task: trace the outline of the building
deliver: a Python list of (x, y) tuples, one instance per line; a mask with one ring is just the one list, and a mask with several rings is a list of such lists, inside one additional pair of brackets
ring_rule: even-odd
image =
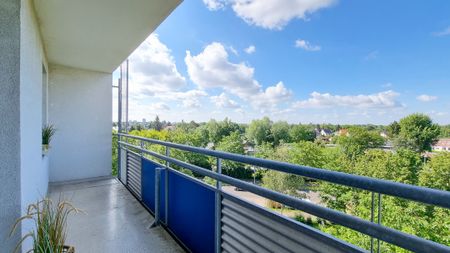
[[(59, 194), (70, 194), (73, 204), (88, 213), (68, 219), (68, 243), (73, 243), (77, 252), (235, 252), (368, 252), (360, 248), (304, 224), (248, 202), (223, 191), (220, 182), (242, 189), (351, 229), (377, 239), (417, 252), (450, 252), (450, 247), (442, 245), (389, 228), (389, 224), (379, 224), (280, 193), (221, 174), (222, 160), (226, 160), (311, 178), (384, 195), (394, 196), (444, 208), (450, 208), (450, 193), (321, 169), (308, 167), (132, 136), (125, 133), (127, 122), (119, 122), (117, 177), (111, 178), (112, 143), (111, 136), (112, 73), (145, 38), (180, 4), (181, 0), (1, 0), (0, 5), (0, 85), (0, 118), (3, 124), (0, 130), (0, 234), (1, 252), (12, 252), (21, 238), (32, 229), (32, 223), (22, 222), (14, 236), (9, 236), (12, 225), (25, 212), (28, 205), (44, 197), (57, 198)], [(173, 150), (207, 156), (216, 161), (216, 170), (212, 171), (171, 157)], [(54, 124), (57, 130), (48, 155), (42, 153), (42, 127), (48, 123)], [(175, 165), (216, 181), (212, 187), (175, 169)], [(22, 246), (22, 252), (28, 252), (32, 243), (29, 237)], [(163, 152), (156, 153), (146, 148), (158, 144)]]
[[(0, 158), (0, 238), (1, 252), (12, 252), (20, 237), (29, 231), (29, 224), (25, 223), (11, 239), (8, 235), (15, 220), (23, 214), (28, 205), (47, 194), (49, 182), (53, 183), (107, 176), (111, 175), (112, 73), (145, 38), (163, 21), (180, 2), (180, 0), (133, 0), (129, 1), (113, 0), (74, 1), (32, 0), (1, 0), (0, 5), (0, 82), (2, 89), (0, 96), (0, 116), (2, 120)], [(47, 157), (42, 155), (41, 134), (42, 126), (48, 123), (53, 124), (57, 130)], [(29, 239), (23, 247), (29, 246)]]
[(450, 138), (440, 138), (436, 143), (432, 145), (432, 150), (435, 151), (445, 151), (450, 152)]

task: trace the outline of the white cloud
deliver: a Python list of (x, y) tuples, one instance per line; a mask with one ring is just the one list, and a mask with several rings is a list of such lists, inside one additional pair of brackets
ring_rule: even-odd
[(336, 107), (343, 107), (366, 108), (393, 108), (403, 106), (395, 99), (400, 95), (392, 90), (382, 92), (368, 95), (343, 95), (345, 96), (337, 95), (333, 95), (329, 93), (321, 93), (315, 92), (311, 93), (311, 97), (309, 99), (295, 102), (293, 105), (296, 108), (313, 108)]
[(168, 47), (159, 40), (158, 35), (152, 34), (131, 54), (129, 63), (130, 87), (131, 96), (139, 97), (152, 96), (158, 92), (178, 90), (186, 85), (186, 80), (178, 71), (173, 57)]
[(424, 102), (430, 102), (438, 99), (438, 97), (437, 96), (433, 96), (424, 94), (421, 95), (416, 97), (417, 100)]
[(434, 36), (445, 36), (450, 35), (450, 26), (445, 29), (441, 31), (432, 33)]
[(239, 54), (237, 50), (232, 46), (230, 46), (229, 49), (234, 55), (238, 56)]
[(224, 8), (227, 5), (231, 5), (236, 15), (249, 24), (254, 25), (268, 29), (275, 29), (280, 30), (292, 20), (295, 19), (307, 19), (307, 15), (315, 12), (320, 9), (328, 7), (335, 3), (337, 0), (204, 0), (204, 2), (210, 10), (216, 10)]
[[(159, 40), (158, 35), (152, 33), (136, 50), (130, 57), (130, 98), (143, 101), (150, 97), (153, 99), (159, 99), (165, 101), (174, 101), (179, 103), (185, 108), (196, 108), (201, 107), (200, 98), (208, 96), (205, 91), (199, 90), (179, 91), (186, 86), (186, 79), (178, 71), (173, 57), (169, 48)], [(158, 103), (151, 104), (147, 107), (157, 111), (166, 110), (169, 108), (166, 104)], [(137, 104), (134, 104), (142, 111), (144, 107)]]
[(150, 104), (149, 107), (150, 110), (162, 111), (166, 111), (170, 110), (170, 108), (167, 104), (161, 103), (153, 103), (155, 104)]
[(257, 48), (253, 45), (250, 45), (250, 46), (244, 49), (244, 50), (247, 54), (251, 54), (255, 53), (256, 49)]
[(261, 87), (257, 81), (253, 79), (254, 69), (248, 66), (244, 63), (231, 63), (228, 59), (228, 54), (222, 44), (215, 42), (208, 45), (200, 54), (193, 56), (187, 51), (185, 59), (189, 76), (192, 81), (202, 88), (221, 88), (230, 93), (238, 96), (242, 98), (246, 98), (255, 94), (258, 93)]
[(217, 107), (222, 108), (240, 108), (240, 105), (235, 101), (227, 97), (225, 93), (221, 93), (221, 94), (217, 96), (213, 96), (210, 98), (211, 100)]
[(205, 91), (201, 90), (188, 90), (190, 91), (180, 92), (163, 92), (156, 95), (154, 96), (156, 97), (166, 101), (177, 101), (181, 102), (183, 107), (186, 108), (199, 108), (201, 105), (200, 99), (207, 96), (208, 95)]
[(263, 109), (268, 108), (272, 108), (276, 107), (279, 103), (286, 101), (290, 99), (292, 95), (292, 91), (287, 89), (284, 85), (283, 82), (278, 82), (275, 86), (271, 86), (266, 89), (266, 90), (259, 93), (255, 95), (251, 102), (254, 107), (257, 108)]
[(198, 85), (201, 89), (219, 88), (229, 93), (237, 96), (245, 101), (250, 102), (256, 108), (263, 107), (271, 107), (275, 106), (279, 103), (284, 102), (291, 95), (291, 91), (287, 90), (284, 86), (282, 82), (263, 90), (260, 84), (254, 78), (254, 69), (243, 62), (239, 63), (233, 63), (229, 61), (227, 52), (225, 48), (221, 43), (213, 42), (207, 46), (202, 52), (195, 56), (191, 56), (191, 52), (187, 51), (185, 59), (189, 76), (192, 81)]
[(226, 1), (224, 0), (203, 0), (204, 3), (209, 10), (218, 10), (224, 8)]
[(303, 50), (310, 51), (320, 51), (321, 49), (321, 47), (319, 46), (310, 44), (308, 41), (299, 39), (297, 41), (296, 39), (295, 46), (298, 48), (305, 49)]

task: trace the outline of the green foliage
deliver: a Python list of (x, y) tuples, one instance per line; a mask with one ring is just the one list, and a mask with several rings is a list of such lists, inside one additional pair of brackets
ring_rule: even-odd
[(397, 148), (407, 148), (417, 152), (430, 151), (432, 143), (436, 141), (440, 133), (440, 127), (436, 124), (433, 123), (431, 119), (427, 115), (421, 114), (412, 114), (400, 120), (399, 124), (400, 126), (400, 130), (395, 140), (395, 144)]
[(339, 136), (337, 142), (340, 146), (345, 154), (352, 160), (354, 160), (359, 156), (363, 154), (367, 149), (371, 148), (375, 148), (379, 147), (384, 144), (384, 140), (377, 132), (373, 131), (369, 131), (361, 127), (352, 127), (348, 129), (348, 136)]
[(420, 185), (432, 188), (443, 190), (450, 191), (450, 152), (441, 152), (433, 157), (429, 163), (425, 167), (421, 172), (419, 179)]
[(301, 142), (293, 144), (289, 152), (289, 157), (288, 161), (291, 163), (318, 168), (322, 168), (325, 164), (325, 158), (323, 152), (323, 147), (315, 143), (310, 142), (306, 141), (301, 141)]
[(296, 125), (292, 126), (289, 132), (290, 137), (293, 142), (308, 141), (314, 141), (316, 137), (316, 133), (315, 133), (314, 129), (308, 126), (302, 125), (298, 124), (300, 125)]
[(112, 136), (112, 176), (117, 176), (118, 174), (118, 141), (117, 132), (113, 131)]
[(277, 121), (279, 122), (275, 122), (271, 127), (271, 135), (273, 139), (273, 145), (278, 145), (281, 143), (289, 143), (291, 139), (290, 138), (289, 132), (290, 128), (289, 124), (285, 121)]
[(395, 121), (388, 125), (386, 130), (389, 138), (392, 138), (396, 136), (400, 133), (400, 126), (398, 122), (396, 121)]
[(45, 145), (49, 145), (51, 141), (51, 140), (54, 135), (56, 131), (56, 130), (52, 124), (47, 124), (49, 125), (45, 125), (42, 129), (42, 144)]
[(441, 126), (440, 135), (439, 137), (442, 138), (450, 138), (450, 125), (444, 125), (446, 126)]
[[(217, 144), (216, 150), (223, 151), (236, 154), (244, 154), (244, 150), (240, 133), (236, 131), (225, 137)], [(246, 168), (243, 164), (227, 160), (222, 160), (222, 170), (224, 174), (235, 177), (240, 178), (250, 178), (252, 174), (252, 171)]]
[(160, 120), (158, 115), (157, 115), (154, 122), (154, 129), (158, 131), (160, 131), (162, 128), (162, 124)]
[(215, 143), (215, 144), (219, 143), (222, 139), (224, 137), (229, 135), (234, 132), (239, 131), (237, 132), (242, 132), (242, 130), (238, 124), (233, 122), (230, 119), (226, 118), (222, 121), (218, 122), (215, 120), (211, 119), (205, 126), (206, 131), (203, 133), (207, 133), (209, 138), (209, 141)]
[(298, 189), (304, 186), (304, 180), (302, 177), (295, 175), (285, 173), (272, 170), (268, 170), (264, 175), (262, 179), (263, 185), (265, 187), (281, 193), (288, 194), (294, 196), (299, 196)]
[(270, 144), (273, 140), (273, 137), (271, 133), (271, 131), (272, 121), (267, 117), (265, 117), (259, 120), (253, 120), (249, 125), (247, 129), (246, 134), (247, 139), (259, 145), (265, 142), (269, 142)]
[(17, 220), (14, 225), (10, 234), (14, 234), (17, 228), (21, 225), (22, 221), (31, 220), (33, 223), (34, 228), (25, 235), (21, 239), (16, 247), (14, 252), (18, 252), (23, 241), (29, 237), (33, 239), (33, 247), (29, 252), (31, 251), (35, 253), (62, 253), (65, 245), (67, 220), (71, 213), (76, 213), (81, 212), (66, 201), (60, 200), (58, 204), (54, 205), (50, 199), (43, 199), (28, 206), (26, 214)]
[[(182, 128), (178, 128), (173, 131), (171, 131), (169, 136), (168, 141), (176, 143), (182, 144), (199, 147), (203, 144), (203, 139), (199, 132), (193, 131), (187, 131)], [(182, 161), (196, 165), (205, 168), (210, 169), (210, 164), (207, 157), (204, 155), (196, 153), (183, 151), (175, 149), (171, 149), (171, 156)]]

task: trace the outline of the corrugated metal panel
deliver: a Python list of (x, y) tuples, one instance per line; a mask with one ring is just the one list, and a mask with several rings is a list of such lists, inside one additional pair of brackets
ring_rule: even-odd
[(305, 225), (283, 217), (251, 204), (238, 199), (224, 193), (222, 204), (222, 248), (223, 252), (275, 252), (279, 253), (288, 252), (295, 252), (310, 253), (325, 252), (329, 253), (340, 252), (365, 252), (352, 246)]
[(133, 193), (140, 199), (141, 199), (141, 194), (142, 190), (141, 185), (141, 156), (133, 152), (127, 151), (126, 162), (127, 160), (126, 179), (126, 184)]

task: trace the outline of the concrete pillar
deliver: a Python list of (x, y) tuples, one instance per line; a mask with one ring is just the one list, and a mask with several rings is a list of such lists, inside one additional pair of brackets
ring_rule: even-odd
[(20, 228), (16, 234), (9, 238), (9, 233), (14, 222), (20, 215), (21, 210), (20, 149), (20, 10), (21, 4), (20, 0), (2, 0), (0, 3), (0, 93), (0, 159), (0, 243), (2, 252), (12, 252), (18, 242), (21, 233)]

